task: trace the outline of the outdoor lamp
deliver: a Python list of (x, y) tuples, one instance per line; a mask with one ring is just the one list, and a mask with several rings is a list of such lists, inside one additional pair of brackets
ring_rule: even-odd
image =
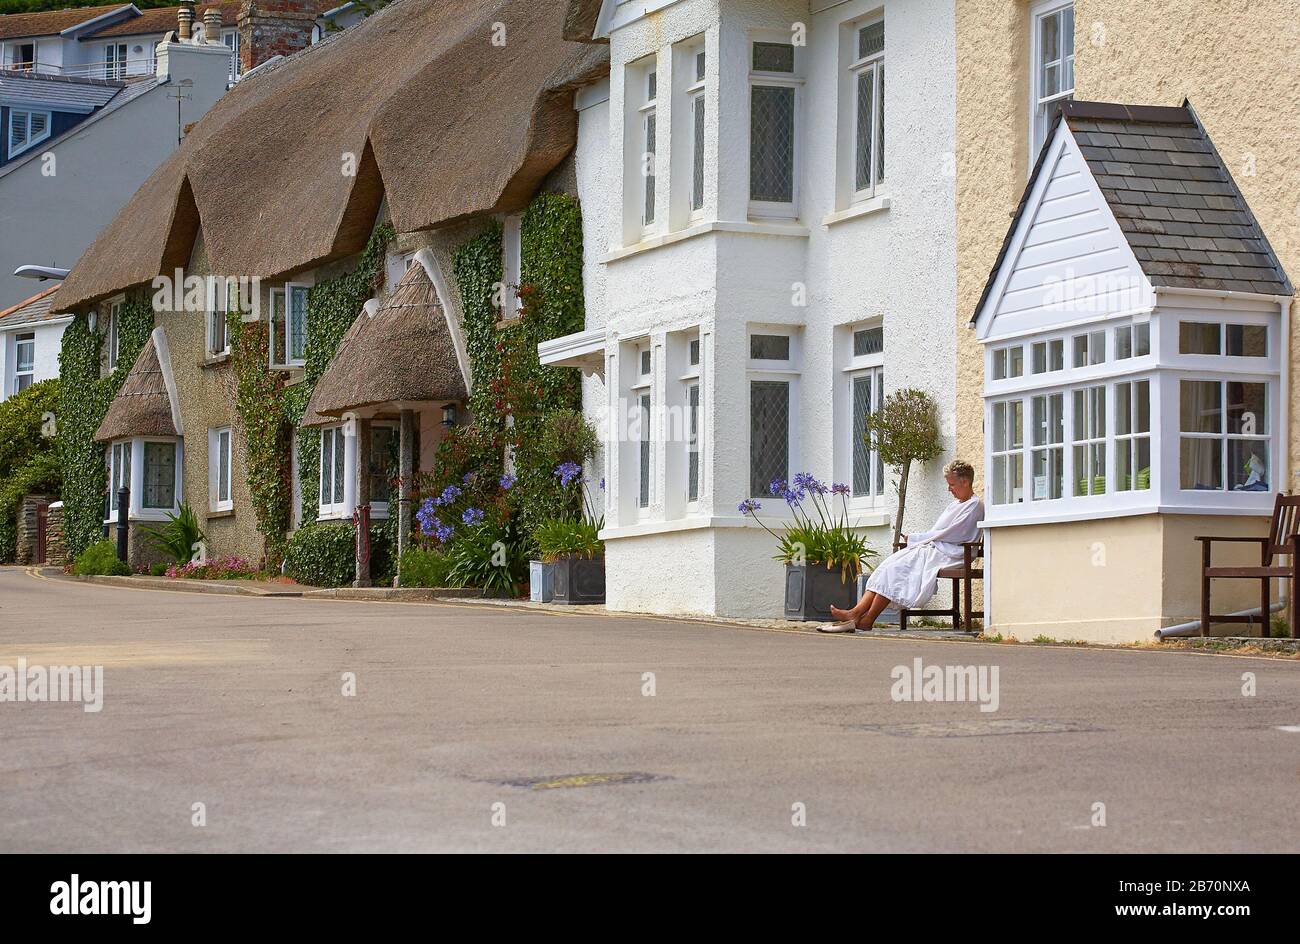
[(442, 426), (449, 428), (454, 427), (456, 423), (456, 407), (454, 403), (445, 405), (442, 409)]

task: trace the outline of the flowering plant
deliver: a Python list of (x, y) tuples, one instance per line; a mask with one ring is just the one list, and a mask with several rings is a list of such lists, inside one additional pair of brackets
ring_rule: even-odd
[[(767, 526), (757, 515), (762, 506), (757, 500), (747, 499), (738, 505), (738, 511), (751, 517), (778, 541), (778, 552), (773, 558), (789, 565), (824, 565), (828, 569), (840, 569), (842, 582), (856, 579), (866, 563), (879, 556), (862, 537), (854, 532), (854, 525), (850, 524), (847, 509), (848, 486), (836, 483), (828, 487), (809, 473), (799, 473), (788, 483), (783, 479), (773, 479), (769, 487), (770, 494), (785, 500), (795, 521), (779, 534)], [(833, 506), (836, 495), (840, 500), (840, 512), (836, 512)]]
[(166, 576), (174, 578), (205, 579), (254, 579), (262, 575), (255, 564), (244, 558), (236, 555), (227, 555), (209, 559), (203, 562), (191, 560), (181, 564), (171, 564), (166, 571)]
[(549, 562), (568, 555), (593, 558), (604, 553), (603, 541), (597, 536), (604, 525), (604, 516), (597, 514), (580, 465), (570, 460), (556, 466), (553, 473), (566, 493), (576, 488), (581, 493), (582, 509), (581, 514), (547, 518), (540, 522), (533, 535), (544, 560)]

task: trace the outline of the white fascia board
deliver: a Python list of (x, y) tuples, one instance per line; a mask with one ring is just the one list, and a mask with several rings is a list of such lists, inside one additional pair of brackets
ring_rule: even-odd
[(58, 112), (80, 114), (89, 114), (95, 110), (95, 106), (65, 101), (42, 101), (38, 102), (24, 99), (14, 96), (0, 98), (0, 106), (40, 112)]
[(578, 332), (541, 342), (537, 345), (539, 360), (542, 364), (550, 366), (580, 367), (593, 360), (599, 361), (603, 359), (606, 342), (606, 330), (602, 327)]
[(136, 16), (142, 16), (141, 11), (132, 3), (104, 13), (63, 30), (58, 35), (72, 37), (92, 27), (99, 28), (107, 25), (124, 14), (130, 13)]
[(593, 39), (608, 39), (613, 31), (619, 29), (679, 2), (681, 0), (604, 0), (593, 35)]

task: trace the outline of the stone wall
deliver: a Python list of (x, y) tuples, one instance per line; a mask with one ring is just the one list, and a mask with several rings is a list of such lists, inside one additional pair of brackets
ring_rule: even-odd
[(52, 500), (50, 495), (36, 494), (24, 495), (17, 510), (16, 533), (17, 537), (15, 563), (29, 565), (38, 563), (37, 557), (38, 549), (38, 516), (40, 507)]
[(50, 566), (66, 566), (69, 562), (64, 534), (63, 502), (52, 503), (49, 509), (47, 525), (47, 558), (46, 563)]

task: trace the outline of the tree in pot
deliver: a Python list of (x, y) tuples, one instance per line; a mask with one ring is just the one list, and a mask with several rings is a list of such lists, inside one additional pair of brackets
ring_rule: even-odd
[(882, 463), (896, 470), (899, 476), (897, 512), (892, 543), (896, 546), (901, 538), (910, 469), (914, 463), (925, 463), (939, 456), (942, 451), (937, 406), (926, 392), (904, 387), (885, 398), (878, 409), (867, 416), (864, 435), (879, 454)]

